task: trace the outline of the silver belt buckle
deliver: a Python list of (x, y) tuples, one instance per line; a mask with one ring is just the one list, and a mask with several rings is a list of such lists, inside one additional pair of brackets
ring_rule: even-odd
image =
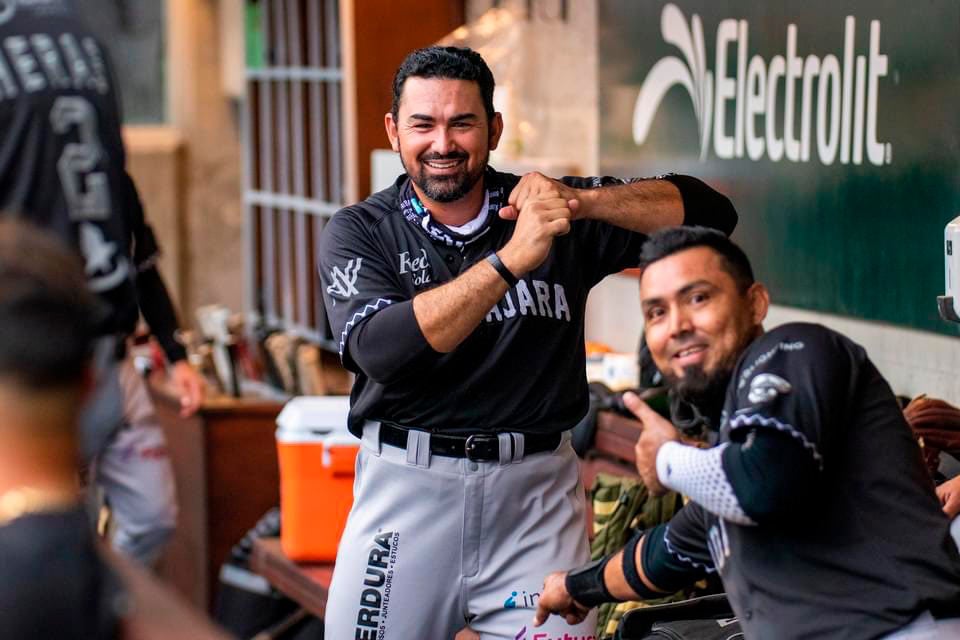
[(465, 454), (468, 460), (476, 462), (488, 461), (483, 459), (474, 457), (475, 453), (477, 455), (480, 444), (482, 441), (499, 443), (498, 437), (494, 434), (474, 434), (467, 437), (464, 448)]

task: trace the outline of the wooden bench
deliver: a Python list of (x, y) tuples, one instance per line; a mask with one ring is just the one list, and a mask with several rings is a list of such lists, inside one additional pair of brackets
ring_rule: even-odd
[[(278, 538), (263, 538), (255, 541), (251, 561), (251, 569), (264, 577), (277, 589), (295, 601), (312, 614), (322, 618), (325, 613), (327, 596), (333, 571), (333, 563), (296, 563), (284, 556)], [(581, 462), (581, 473), (585, 487), (589, 490), (592, 486), (597, 473), (604, 472), (623, 476), (638, 477), (635, 466), (634, 445), (641, 431), (640, 423), (610, 412), (599, 413), (594, 447)], [(592, 521), (592, 511), (590, 511), (588, 521)]]
[(250, 563), (252, 570), (265, 578), (272, 585), (314, 615), (322, 619), (325, 614), (327, 596), (333, 572), (333, 563), (296, 563), (285, 556), (281, 548), (279, 538), (260, 538), (255, 541)]

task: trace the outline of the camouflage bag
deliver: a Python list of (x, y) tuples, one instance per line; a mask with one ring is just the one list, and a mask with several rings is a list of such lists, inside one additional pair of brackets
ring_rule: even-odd
[[(679, 494), (671, 492), (661, 497), (651, 497), (642, 482), (637, 479), (599, 473), (596, 478), (591, 493), (594, 514), (593, 523), (594, 538), (591, 544), (591, 559), (597, 559), (622, 549), (636, 529), (648, 529), (670, 520), (683, 505), (683, 500)], [(599, 606), (597, 636), (601, 640), (613, 638), (618, 624), (625, 612), (641, 607), (683, 600), (689, 596), (682, 591), (662, 598), (640, 602), (607, 603)]]

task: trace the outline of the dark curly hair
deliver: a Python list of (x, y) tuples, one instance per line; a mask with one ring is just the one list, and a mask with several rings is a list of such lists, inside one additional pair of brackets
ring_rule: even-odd
[(741, 293), (746, 292), (755, 281), (754, 274), (748, 258), (742, 249), (721, 232), (710, 228), (697, 226), (666, 228), (651, 235), (641, 249), (639, 266), (641, 270), (654, 263), (678, 252), (697, 247), (709, 247), (720, 255), (724, 268), (733, 279)]
[(395, 120), (398, 116), (399, 104), (404, 84), (409, 77), (434, 78), (464, 80), (476, 82), (479, 88), (484, 107), (488, 117), (492, 119), (495, 113), (493, 102), (495, 82), (492, 73), (480, 54), (471, 49), (446, 46), (432, 46), (415, 50), (406, 57), (398, 69), (393, 80), (393, 92), (391, 112)]

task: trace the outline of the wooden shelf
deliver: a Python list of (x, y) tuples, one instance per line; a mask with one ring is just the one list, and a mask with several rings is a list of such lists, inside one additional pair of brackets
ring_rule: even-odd
[(292, 561), (283, 553), (279, 538), (262, 538), (255, 540), (251, 560), (251, 568), (266, 579), (277, 589), (295, 601), (312, 614), (322, 619), (325, 614), (327, 598), (333, 572), (333, 563), (325, 564), (302, 564)]
[(277, 401), (253, 397), (237, 398), (217, 397), (207, 400), (196, 415), (186, 418), (179, 416), (179, 402), (166, 386), (150, 383), (159, 422), (164, 430), (176, 482), (179, 513), (177, 529), (161, 561), (159, 573), (197, 607), (210, 611), (216, 591), (220, 567), (229, 555), (230, 550), (269, 509), (279, 505), (279, 473), (275, 442), (276, 418), (283, 405)]

